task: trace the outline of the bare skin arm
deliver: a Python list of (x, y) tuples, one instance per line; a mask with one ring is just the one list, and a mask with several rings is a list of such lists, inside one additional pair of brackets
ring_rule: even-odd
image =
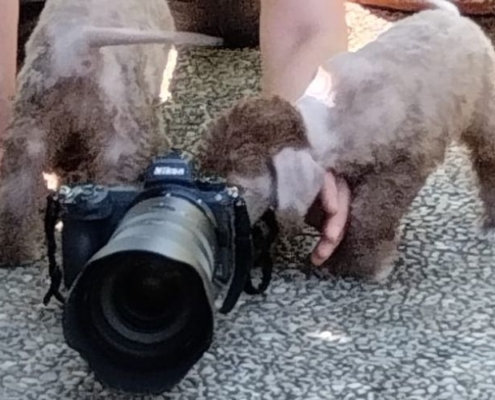
[[(263, 75), (262, 80), (263, 95), (278, 95), (293, 103), (302, 95), (311, 81), (318, 67), (334, 55), (347, 50), (347, 27), (345, 19), (345, 10), (343, 0), (261, 0), (261, 11), (260, 34)], [(345, 181), (337, 179), (332, 173), (328, 172), (319, 199), (320, 208), (324, 215), (323, 221), (316, 221), (308, 214), (308, 222), (320, 230), (321, 237), (311, 256), (312, 263), (319, 266), (329, 258), (340, 243), (344, 235), (351, 198), (351, 193)]]
[(317, 68), (326, 60), (336, 54), (347, 50), (347, 27), (345, 19), (345, 10), (343, 0), (261, 0), (260, 42), (263, 72), (262, 85), (264, 94), (276, 94), (290, 101), (295, 101), (304, 91), (310, 82)]
[(4, 131), (8, 121), (10, 108), (9, 100), (15, 93), (17, 50), (17, 33), (19, 14), (19, 0), (0, 0), (0, 141), (4, 135)]

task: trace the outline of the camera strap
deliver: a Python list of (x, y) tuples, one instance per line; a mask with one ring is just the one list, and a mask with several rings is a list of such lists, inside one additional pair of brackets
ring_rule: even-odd
[(244, 290), (247, 294), (252, 295), (261, 294), (265, 292), (271, 282), (273, 270), (273, 263), (270, 252), (271, 248), (277, 237), (279, 232), (278, 226), (274, 212), (270, 210), (265, 213), (257, 224), (253, 228), (253, 244), (255, 253), (254, 262), (254, 266), (261, 266), (262, 276), (260, 284), (256, 287), (253, 284), (251, 274), (248, 274), (245, 285)]
[(48, 305), (52, 297), (54, 297), (63, 304), (65, 300), (59, 290), (62, 280), (62, 273), (56, 261), (56, 245), (55, 232), (60, 212), (60, 204), (57, 193), (54, 192), (47, 196), (47, 205), (44, 224), (48, 259), (49, 267), (50, 287), (43, 300), (44, 305)]
[[(278, 227), (274, 213), (270, 209), (252, 229), (251, 228), (249, 217), (246, 206), (243, 200), (239, 200), (235, 206), (235, 230), (236, 234), (235, 243), (235, 268), (229, 289), (225, 298), (222, 306), (219, 311), (224, 314), (230, 312), (234, 307), (243, 291), (250, 295), (261, 294), (265, 292), (271, 281), (273, 268), (273, 264), (270, 253), (270, 249), (278, 234)], [(253, 266), (259, 264), (262, 270), (262, 277), (261, 282), (256, 288), (253, 284), (251, 273)]]
[(252, 278), (250, 274), (247, 277), (246, 283), (244, 289), (245, 292), (250, 295), (255, 295), (264, 293), (268, 287), (271, 281), (272, 277), (273, 267), (273, 263), (270, 254), (264, 254), (261, 259), (257, 260), (260, 264), (262, 272), (262, 276), (260, 284), (256, 287), (253, 285)]
[(228, 313), (233, 309), (244, 289), (246, 281), (249, 276), (251, 268), (254, 262), (254, 255), (250, 222), (245, 203), (243, 199), (238, 199), (234, 206), (234, 219), (235, 247), (234, 249), (235, 259), (234, 263), (235, 267), (228, 291), (221, 307), (219, 311), (224, 314)]

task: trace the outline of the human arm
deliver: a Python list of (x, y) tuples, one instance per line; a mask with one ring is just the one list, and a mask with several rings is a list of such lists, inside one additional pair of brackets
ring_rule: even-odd
[(265, 95), (278, 95), (289, 101), (295, 101), (304, 91), (311, 81), (318, 67), (326, 60), (336, 54), (347, 50), (347, 27), (345, 19), (345, 10), (343, 0), (261, 0), (260, 37), (260, 43), (263, 73), (262, 80), (262, 88)]
[(311, 261), (315, 266), (320, 266), (327, 261), (339, 245), (344, 236), (348, 221), (351, 198), (351, 192), (345, 180), (336, 177), (329, 171), (325, 177), (325, 182), (320, 194), (319, 198), (310, 209), (306, 219), (307, 223), (318, 229), (321, 233), (320, 239), (316, 246), (313, 250), (311, 256)]
[[(313, 78), (317, 68), (334, 55), (347, 50), (347, 29), (343, 0), (261, 0), (260, 42), (262, 63), (262, 88), (264, 96), (277, 95), (291, 102), (295, 102), (303, 93)], [(351, 198), (350, 190), (344, 180), (337, 178), (329, 171), (325, 178), (325, 182), (317, 202), (308, 215), (308, 222), (321, 231), (321, 238), (312, 253), (311, 261), (316, 265), (321, 265), (328, 259), (339, 244), (343, 237), (348, 217)], [(313, 219), (314, 215), (323, 213), (323, 218)], [(314, 213), (315, 207), (319, 208), (319, 212)]]
[(17, 62), (17, 34), (19, 15), (19, 0), (0, 0), (0, 139), (2, 139), (9, 116), (9, 109), (10, 107), (9, 100), (15, 93), (15, 89)]

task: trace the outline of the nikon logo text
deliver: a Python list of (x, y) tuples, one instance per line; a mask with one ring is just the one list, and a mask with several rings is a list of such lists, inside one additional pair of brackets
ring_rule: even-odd
[(153, 173), (156, 176), (181, 176), (185, 175), (185, 168), (177, 168), (166, 166), (156, 166)]

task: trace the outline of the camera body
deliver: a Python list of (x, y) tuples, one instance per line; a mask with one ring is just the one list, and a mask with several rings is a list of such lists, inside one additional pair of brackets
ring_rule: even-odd
[[(267, 221), (251, 226), (245, 202), (236, 187), (228, 186), (224, 179), (199, 174), (191, 161), (178, 151), (173, 151), (165, 156), (154, 159), (137, 185), (110, 185), (82, 184), (62, 187), (57, 194), (49, 197), (45, 222), (51, 283), (45, 302), (53, 295), (65, 303), (62, 323), (67, 344), (85, 359), (98, 378), (110, 386), (125, 391), (139, 393), (161, 393), (178, 383), (211, 345), (215, 321), (215, 310), (224, 313), (231, 311), (243, 291), (249, 294), (263, 293), (269, 283), (272, 269), (268, 251), (277, 234), (273, 213), (267, 212)], [(65, 285), (69, 290), (65, 300), (57, 290), (62, 278), (55, 257), (55, 226), (57, 219), (62, 221), (62, 259)], [(250, 271), (258, 261), (264, 274), (259, 288), (252, 286)]]
[[(173, 196), (182, 198), (198, 206), (215, 225), (217, 240), (216, 256), (213, 282), (219, 287), (228, 283), (237, 267), (236, 260), (248, 261), (252, 259), (252, 250), (249, 242), (250, 232), (250, 222), (246, 212), (239, 212), (246, 207), (236, 187), (229, 187), (222, 178), (198, 174), (191, 161), (178, 151), (173, 151), (167, 155), (155, 158), (144, 174), (143, 183), (136, 185), (120, 185), (106, 186), (91, 184), (64, 186), (59, 192), (59, 203), (61, 207), (61, 219), (63, 223), (62, 240), (62, 258), (65, 286), (69, 289), (90, 258), (108, 242), (129, 209), (148, 198)], [(164, 203), (160, 203), (154, 207), (170, 207)]]

